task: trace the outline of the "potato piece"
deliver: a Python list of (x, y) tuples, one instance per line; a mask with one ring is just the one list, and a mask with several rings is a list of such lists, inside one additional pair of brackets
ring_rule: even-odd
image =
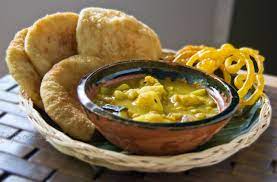
[(137, 121), (152, 122), (169, 122), (171, 121), (164, 116), (164, 115), (156, 113), (146, 113), (148, 114), (141, 115), (137, 117), (133, 118), (133, 120)]
[(195, 109), (191, 109), (190, 112), (190, 113), (195, 114), (200, 112), (201, 110), (196, 108)]
[(119, 90), (115, 90), (113, 94), (113, 97), (114, 95), (115, 99), (120, 100), (122, 100), (126, 98), (128, 96), (126, 94)]
[(139, 94), (138, 93), (138, 89), (130, 89), (127, 91), (126, 92), (128, 99), (133, 100), (137, 98)]
[(167, 89), (166, 90), (170, 92), (174, 91), (174, 87), (173, 86), (169, 86), (165, 88)]
[(206, 118), (206, 114), (202, 113), (199, 113), (195, 114), (195, 117), (199, 120), (205, 119)]
[(171, 113), (167, 115), (167, 118), (171, 120), (176, 121), (181, 120), (181, 119), (183, 115), (182, 113)]
[(215, 101), (211, 99), (211, 100), (208, 101), (207, 104), (212, 107), (215, 106), (216, 106), (216, 105)]
[(138, 107), (142, 110), (149, 111), (147, 112), (152, 111), (163, 112), (163, 107), (159, 97), (157, 93), (153, 91), (148, 91), (150, 92), (140, 93), (138, 97), (133, 103), (134, 105)]
[(125, 110), (121, 111), (118, 113), (118, 117), (119, 116), (123, 118), (127, 118), (128, 120), (129, 117), (128, 112)]
[(207, 94), (207, 93), (206, 89), (200, 89), (196, 90), (190, 93), (197, 96), (206, 96)]
[(120, 90), (121, 91), (126, 90), (130, 88), (128, 84), (122, 84), (116, 88), (116, 90)]
[(193, 106), (200, 105), (204, 103), (205, 103), (205, 99), (202, 98), (198, 96), (192, 94), (184, 95), (180, 95), (176, 94), (171, 97), (171, 101), (172, 103), (176, 103), (177, 105), (180, 104), (184, 106)]
[(151, 76), (146, 76), (144, 79), (144, 83), (148, 85), (150, 85), (159, 84), (160, 86), (160, 84), (158, 80), (155, 78)]
[(142, 87), (139, 91), (139, 93), (145, 93), (151, 91), (152, 91), (158, 94), (159, 97), (161, 98), (163, 94), (167, 93), (166, 92), (163, 85), (158, 85), (156, 86), (146, 86)]

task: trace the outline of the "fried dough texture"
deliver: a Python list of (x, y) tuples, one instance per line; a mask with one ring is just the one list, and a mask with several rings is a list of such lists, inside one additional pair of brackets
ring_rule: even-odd
[(77, 39), (77, 45), (79, 54), (101, 57), (111, 61), (116, 60), (142, 59), (151, 60), (156, 60), (160, 58), (162, 53), (160, 41), (156, 33), (150, 28), (135, 18), (122, 12), (114, 10), (99, 8), (85, 8), (80, 13), (78, 22), (76, 35)]
[(39, 91), (40, 91), (41, 76), (38, 74), (31, 62), (24, 49), (24, 44), (25, 38), (28, 32), (28, 28), (25, 28), (20, 31), (16, 34), (14, 38), (11, 42), (6, 52), (6, 62), (10, 73), (17, 82), (19, 85), (24, 94), (31, 98), (34, 103), (43, 110), (43, 106)]
[(55, 65), (53, 67), (43, 78), (40, 91), (44, 106), (45, 110), (50, 117), (61, 127), (64, 132), (75, 138), (86, 141), (90, 139), (94, 131), (94, 125), (88, 118), (79, 101), (77, 97), (77, 91), (76, 91), (79, 81), (83, 76), (92, 71), (107, 63), (107, 62), (102, 59), (95, 57), (76, 55), (63, 60)]
[(31, 28), (30, 28), (25, 41), (25, 49), (32, 63), (35, 67), (39, 74), (43, 77), (48, 70), (50, 70), (53, 65), (62, 60), (70, 56), (75, 55), (77, 51), (76, 36), (76, 28), (78, 19), (78, 15), (74, 13), (68, 12), (58, 13), (48, 15), (36, 21)]

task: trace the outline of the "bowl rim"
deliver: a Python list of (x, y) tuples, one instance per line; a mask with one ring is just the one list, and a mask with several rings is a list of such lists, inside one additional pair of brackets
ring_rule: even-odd
[(231, 100), (230, 104), (224, 110), (217, 114), (211, 117), (204, 119), (191, 122), (180, 122), (170, 123), (156, 122), (154, 123), (137, 121), (120, 117), (102, 108), (96, 104), (90, 99), (86, 93), (86, 85), (88, 80), (96, 74), (107, 69), (124, 64), (141, 63), (142, 65), (145, 60), (128, 60), (126, 61), (117, 62), (107, 65), (103, 66), (89, 73), (82, 78), (79, 83), (77, 87), (77, 94), (81, 105), (85, 108), (86, 112), (91, 112), (97, 115), (97, 116), (105, 118), (111, 121), (115, 121), (119, 123), (130, 125), (134, 125), (142, 127), (151, 128), (162, 127), (177, 128), (175, 129), (182, 128), (193, 128), (205, 126), (214, 124), (218, 123), (227, 119), (234, 114), (238, 107), (239, 103), (239, 97), (237, 91), (230, 85), (223, 80), (218, 77), (214, 75), (210, 75), (198, 69), (174, 63), (170, 63), (160, 60), (146, 60), (148, 61), (157, 62), (157, 64), (162, 64), (160, 63), (166, 64), (170, 66), (185, 67), (187, 69), (191, 69), (197, 72), (205, 77), (209, 77), (215, 80), (226, 88), (230, 94)]

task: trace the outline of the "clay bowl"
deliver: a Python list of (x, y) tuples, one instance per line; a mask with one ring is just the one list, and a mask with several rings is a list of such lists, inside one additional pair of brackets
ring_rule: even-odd
[[(123, 149), (132, 153), (144, 155), (171, 155), (180, 154), (192, 150), (208, 141), (222, 128), (226, 125), (238, 107), (239, 102), (239, 98), (235, 89), (217, 77), (206, 74), (198, 70), (192, 68), (159, 61), (126, 61), (105, 66), (95, 71), (82, 79), (77, 89), (79, 99), (91, 121), (94, 123), (99, 132), (108, 140), (115, 145)], [(205, 119), (192, 122), (176, 123), (154, 123), (140, 122), (122, 118), (96, 105), (92, 100), (98, 91), (99, 85), (130, 76), (131, 77), (140, 74), (152, 75), (157, 78), (162, 79), (166, 77), (185, 79), (189, 83), (197, 83), (206, 88), (211, 96), (216, 100), (220, 113), (212, 117)]]

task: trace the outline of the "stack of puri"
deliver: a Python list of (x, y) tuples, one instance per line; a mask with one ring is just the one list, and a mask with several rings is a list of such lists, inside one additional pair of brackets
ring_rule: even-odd
[(45, 110), (52, 120), (60, 126), (63, 131), (74, 138), (86, 141), (90, 139), (93, 133), (95, 128), (93, 124), (88, 118), (82, 108), (77, 98), (76, 89), (78, 83), (81, 78), (88, 73), (104, 65), (119, 61), (140, 59), (147, 60), (158, 60), (162, 55), (161, 45), (157, 35), (152, 29), (135, 18), (122, 12), (114, 10), (98, 8), (86, 8), (81, 11), (79, 15), (71, 12), (65, 12), (48, 15), (38, 20), (31, 26), (19, 31), (11, 42), (6, 53), (6, 60), (9, 71), (13, 77), (18, 83), (24, 96), (32, 100), (34, 104), (40, 108)]

